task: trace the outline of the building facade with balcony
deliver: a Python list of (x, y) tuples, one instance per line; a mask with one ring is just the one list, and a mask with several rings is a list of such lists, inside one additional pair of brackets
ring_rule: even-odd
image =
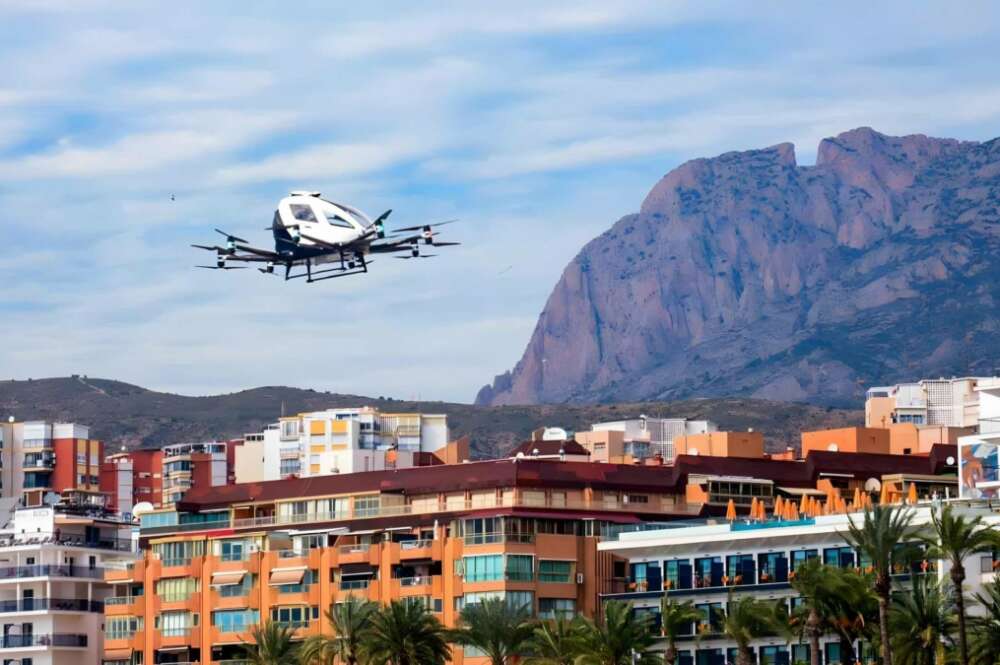
[(977, 386), (979, 408), (978, 433), (958, 438), (961, 487), (962, 498), (974, 499), (981, 498), (992, 499), (1000, 496), (1000, 379), (980, 380)]
[(16, 509), (0, 536), (0, 662), (39, 665), (64, 665), (99, 662), (104, 655), (104, 606), (111, 587), (104, 579), (107, 570), (135, 560), (135, 544), (131, 537), (131, 525), (121, 522), (116, 515), (95, 502), (94, 495), (69, 492), (57, 504)]
[[(109, 571), (107, 579), (123, 601), (107, 605), (108, 623), (126, 631), (108, 635), (106, 659), (127, 653), (145, 665), (198, 662), (204, 665), (238, 658), (249, 627), (267, 617), (295, 626), (297, 639), (328, 630), (323, 615), (334, 604), (353, 594), (381, 602), (403, 598), (424, 604), (447, 625), (453, 625), (463, 605), (498, 596), (544, 617), (595, 614), (600, 594), (610, 592), (613, 557), (598, 550), (598, 540), (627, 530), (725, 513), (728, 500), (735, 497), (742, 513), (754, 497), (768, 506), (774, 497), (797, 498), (804, 492), (822, 494), (835, 488), (847, 492), (895, 474), (902, 489), (906, 474), (935, 477), (945, 484), (953, 471), (938, 452), (929, 457), (815, 453), (804, 462), (681, 456), (673, 466), (598, 464), (547, 459), (520, 458), (211, 487), (193, 486), (172, 511), (156, 511), (142, 515), (143, 559), (127, 571)], [(460, 649), (454, 661), (464, 662)]]
[(616, 463), (630, 463), (652, 458), (662, 459), (664, 463), (670, 463), (675, 459), (674, 440), (679, 437), (718, 431), (716, 424), (707, 420), (690, 420), (683, 418), (656, 418), (643, 415), (637, 418), (592, 424), (590, 432), (578, 432), (575, 439), (590, 450), (593, 461), (602, 461)]
[[(702, 614), (702, 619), (692, 624), (678, 642), (679, 665), (720, 665), (736, 661), (735, 643), (725, 637), (721, 628), (729, 603), (747, 594), (762, 600), (783, 602), (791, 612), (801, 600), (791, 585), (798, 567), (813, 558), (831, 566), (864, 569), (868, 563), (843, 540), (851, 519), (862, 521), (863, 515), (859, 513), (773, 522), (717, 521), (696, 526), (619, 534), (617, 539), (600, 543), (598, 550), (616, 557), (609, 592), (602, 593), (602, 601), (615, 600), (631, 602), (636, 611), (649, 616), (658, 626), (661, 599), (666, 595), (680, 602), (691, 601)], [(753, 640), (752, 647), (757, 665), (783, 665), (811, 661), (808, 641), (788, 643), (785, 637), (774, 635)], [(948, 579), (947, 562), (917, 558), (894, 566), (897, 589), (919, 575), (933, 575), (937, 579)], [(994, 578), (996, 566), (994, 555), (976, 555), (966, 562), (968, 591), (974, 593)], [(840, 639), (831, 634), (822, 636), (820, 662), (826, 665), (854, 661)], [(956, 506), (956, 510), (983, 517), (988, 524), (1000, 526), (1000, 516), (985, 506), (971, 507)], [(914, 526), (928, 525), (932, 505), (925, 503), (915, 508)], [(877, 658), (869, 644), (856, 643), (850, 646), (863, 663)]]
[(25, 505), (40, 506), (47, 494), (68, 491), (99, 492), (99, 469), (103, 453), (103, 445), (100, 441), (91, 439), (88, 427), (72, 423), (52, 423), (41, 421), (9, 422), (0, 425), (0, 451), (0, 497), (17, 499)]
[(446, 414), (386, 413), (370, 407), (336, 409), (306, 413), (283, 418), (260, 433), (247, 435), (234, 452), (235, 482), (258, 482), (294, 477), (307, 477), (419, 466), (422, 455), (441, 453), (450, 442)]

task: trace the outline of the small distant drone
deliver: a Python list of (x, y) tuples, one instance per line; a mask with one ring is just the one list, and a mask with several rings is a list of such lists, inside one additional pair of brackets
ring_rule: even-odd
[[(276, 266), (284, 266), (284, 280), (303, 278), (309, 283), (367, 272), (372, 260), (365, 258), (373, 254), (391, 254), (400, 259), (431, 258), (437, 254), (421, 254), (421, 245), (437, 247), (456, 246), (460, 242), (438, 242), (436, 228), (458, 220), (400, 228), (386, 233), (383, 224), (392, 211), (388, 210), (373, 221), (358, 209), (323, 199), (319, 192), (293, 191), (279, 202), (270, 228), (274, 237), (275, 250), (252, 247), (244, 239), (221, 230), (214, 229), (226, 238), (226, 246), (192, 245), (192, 247), (216, 252), (216, 265), (202, 265), (196, 267), (217, 270), (242, 269), (248, 267), (229, 263), (257, 263), (260, 273), (273, 274)], [(299, 272), (292, 273), (294, 268), (302, 268)]]

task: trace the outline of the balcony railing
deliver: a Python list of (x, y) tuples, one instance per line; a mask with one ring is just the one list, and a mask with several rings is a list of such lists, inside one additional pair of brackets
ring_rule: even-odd
[(0, 547), (8, 547), (22, 545), (61, 545), (71, 547), (78, 547), (109, 550), (121, 552), (136, 552), (136, 547), (131, 539), (123, 538), (107, 538), (89, 539), (82, 535), (62, 534), (58, 536), (50, 535), (31, 536), (27, 534), (20, 534), (11, 537), (0, 538)]
[(557, 504), (520, 498), (504, 497), (500, 498), (477, 499), (473, 501), (442, 501), (432, 505), (420, 504), (415, 507), (411, 504), (387, 505), (376, 507), (365, 506), (354, 510), (344, 508), (333, 512), (273, 515), (198, 523), (156, 526), (141, 529), (144, 536), (231, 527), (237, 529), (245, 529), (275, 526), (288, 526), (313, 523), (444, 513), (452, 513), (494, 508), (543, 508), (573, 511), (622, 512), (633, 514), (638, 511), (676, 515), (698, 516), (702, 507), (700, 503), (689, 504), (683, 501), (679, 501), (661, 511), (650, 504), (632, 504), (616, 501), (612, 503), (602, 502), (565, 501)]
[(433, 539), (420, 539), (416, 540), (403, 541), (399, 542), (401, 551), (404, 551), (418, 549), (429, 547), (433, 544)]
[(135, 595), (131, 596), (115, 596), (106, 598), (104, 602), (106, 606), (115, 606), (128, 605), (139, 601), (144, 597), (141, 595)]
[(996, 434), (1000, 434), (1000, 417), (993, 418), (980, 418), (979, 424), (980, 434), (992, 435)]
[(104, 579), (105, 568), (90, 568), (79, 566), (44, 564), (26, 566), (6, 567), (0, 568), (0, 580), (8, 578), (25, 578), (50, 576), (55, 577), (66, 577), (96, 579)]
[(189, 626), (187, 627), (173, 627), (161, 628), (160, 632), (163, 637), (181, 637), (189, 635), (193, 628)]
[(361, 579), (341, 580), (339, 586), (340, 590), (356, 590), (367, 589), (373, 580), (369, 578), (367, 579)]
[(365, 553), (369, 551), (371, 547), (371, 543), (360, 543), (356, 544), (341, 545), (337, 548), (340, 555)]
[(7, 649), (23, 648), (40, 646), (65, 647), (86, 647), (88, 643), (88, 636), (84, 634), (55, 633), (49, 634), (7, 635), (0, 638), (0, 648)]
[(33, 598), (26, 598), (19, 600), (0, 601), (0, 613), (7, 613), (41, 611), (58, 611), (91, 612), (100, 613), (104, 611), (104, 603), (97, 601), (89, 601), (85, 599), (34, 598)]
[(432, 582), (432, 575), (422, 575), (424, 576), (403, 577), (398, 579), (401, 587), (408, 587), (430, 585)]
[(464, 537), (464, 544), (469, 545), (491, 544), (507, 542), (518, 543), (530, 543), (534, 542), (534, 534), (520, 533), (504, 533), (493, 532), (487, 533), (466, 534)]

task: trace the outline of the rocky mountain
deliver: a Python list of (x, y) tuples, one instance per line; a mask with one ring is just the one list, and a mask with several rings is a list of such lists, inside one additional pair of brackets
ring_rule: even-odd
[(223, 395), (195, 397), (158, 392), (122, 382), (77, 376), (23, 381), (0, 381), (0, 417), (13, 416), (19, 420), (73, 421), (91, 426), (91, 435), (106, 442), (108, 451), (137, 446), (235, 438), (258, 430), (279, 417), (283, 409), (288, 414), (328, 408), (369, 405), (385, 411), (417, 411), (448, 414), (453, 437), (470, 435), (475, 458), (490, 458), (506, 453), (539, 426), (554, 425), (573, 430), (587, 429), (591, 423), (648, 414), (711, 419), (729, 429), (754, 429), (765, 433), (768, 446), (775, 450), (798, 444), (800, 431), (853, 424), (863, 421), (862, 412), (744, 399), (702, 400), (668, 404), (660, 403), (605, 405), (478, 406), (437, 402), (411, 402), (277, 386), (259, 388)]
[(1000, 138), (984, 143), (914, 136), (892, 137), (864, 127), (821, 141), (815, 166), (798, 166), (792, 144), (689, 161), (663, 177), (639, 208), (585, 246), (565, 270), (547, 302), (521, 361), (478, 393), (479, 405), (686, 399), (695, 396), (736, 396), (833, 404), (858, 403), (866, 386), (926, 376), (990, 373), (1000, 364), (1000, 323), (996, 308), (1000, 295)]

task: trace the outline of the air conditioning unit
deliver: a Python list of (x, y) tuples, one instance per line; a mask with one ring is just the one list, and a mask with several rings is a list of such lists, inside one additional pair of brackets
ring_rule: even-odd
[(578, 585), (584, 583), (584, 574), (578, 572), (576, 576), (576, 581)]

